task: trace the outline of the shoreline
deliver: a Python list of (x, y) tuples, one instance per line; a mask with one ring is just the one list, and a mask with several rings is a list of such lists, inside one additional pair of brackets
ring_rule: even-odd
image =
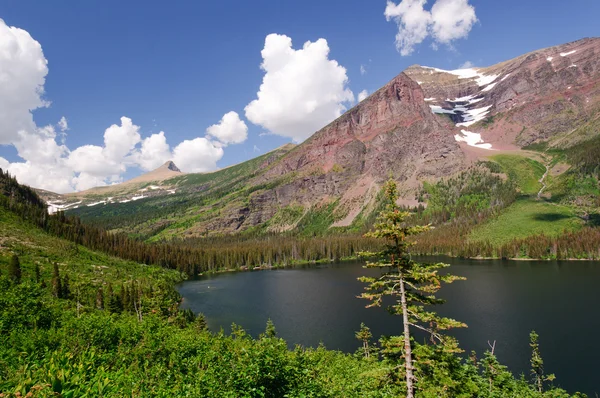
[[(264, 271), (286, 269), (292, 269), (300, 267), (321, 265), (322, 264), (341, 264), (347, 262), (360, 260), (360, 256), (353, 256), (340, 259), (304, 260), (299, 260), (285, 265), (281, 264), (256, 266), (254, 267), (244, 266), (236, 268), (223, 269), (203, 272), (191, 277), (194, 278), (221, 274), (226, 273)], [(477, 260), (484, 261), (499, 260), (529, 262), (533, 261), (548, 262), (558, 261), (573, 262), (595, 262), (600, 261), (600, 259), (588, 258), (569, 258), (565, 259), (547, 258), (537, 258), (515, 257), (508, 258), (496, 257), (466, 257), (454, 256), (447, 254), (415, 254), (416, 257), (424, 257), (433, 256), (446, 257), (452, 259)]]

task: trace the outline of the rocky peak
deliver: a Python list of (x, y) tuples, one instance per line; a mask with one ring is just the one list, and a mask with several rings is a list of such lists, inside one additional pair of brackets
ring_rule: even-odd
[(161, 170), (169, 170), (175, 172), (181, 172), (181, 170), (177, 167), (173, 161), (169, 160), (158, 169)]

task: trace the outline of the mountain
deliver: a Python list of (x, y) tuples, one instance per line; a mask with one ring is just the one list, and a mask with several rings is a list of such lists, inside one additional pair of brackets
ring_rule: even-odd
[[(413, 206), (427, 202), (427, 195), (423, 195), (423, 184), (458, 175), (483, 160), (496, 162), (504, 178), (514, 179), (523, 193), (558, 197), (559, 185), (549, 186), (546, 182), (557, 182), (572, 165), (549, 157), (549, 151), (565, 151), (598, 136), (600, 122), (600, 39), (593, 38), (536, 51), (490, 67), (448, 71), (430, 67), (412, 66), (300, 145), (283, 147), (261, 157), (213, 173), (181, 174), (172, 163), (126, 183), (67, 195), (60, 199), (70, 204), (73, 213), (116, 230), (124, 230), (152, 240), (202, 236), (219, 233), (282, 231), (322, 231), (334, 227), (355, 230), (365, 223), (377, 204), (377, 195), (384, 180), (391, 176), (398, 181), (403, 204)], [(531, 173), (526, 186), (521, 186), (522, 173)]]
[(467, 69), (453, 71), (417, 66), (408, 67), (406, 74), (419, 83), (424, 92), (428, 103), (434, 112), (448, 115), (462, 128), (461, 138), (470, 136), (465, 131), (481, 135), (482, 143), (489, 143), (493, 149), (516, 149), (535, 143), (548, 141), (552, 146), (567, 147), (589, 138), (596, 133), (588, 126), (597, 125), (600, 112), (600, 38), (581, 40), (555, 47), (539, 50), (487, 68)]
[(131, 184), (143, 182), (151, 182), (162, 181), (179, 176), (183, 174), (179, 168), (171, 161), (167, 161), (167, 162), (158, 168), (152, 171), (147, 173), (128, 181)]

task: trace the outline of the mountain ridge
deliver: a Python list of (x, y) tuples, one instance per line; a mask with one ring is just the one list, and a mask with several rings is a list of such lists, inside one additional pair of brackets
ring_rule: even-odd
[[(595, 136), (600, 113), (600, 38), (589, 38), (532, 52), (488, 67), (448, 71), (440, 69), (413, 65), (299, 145), (277, 150), (270, 155), (204, 175), (184, 174), (161, 180), (161, 189), (141, 196), (145, 200), (126, 205), (135, 208), (169, 207), (171, 199), (153, 197), (169, 195), (177, 202), (177, 211), (156, 225), (161, 225), (160, 237), (197, 236), (213, 233), (234, 233), (261, 227), (275, 231), (296, 228), (302, 218), (329, 207), (328, 225), (345, 228), (360, 222), (373, 207), (382, 182), (392, 175), (399, 184), (403, 204), (412, 206), (425, 205), (418, 194), (423, 184), (455, 175), (480, 161), (503, 153), (542, 160), (543, 155), (522, 150), (529, 145), (545, 143), (551, 147), (566, 148)], [(86, 205), (111, 202), (90, 193), (78, 193), (70, 197), (95, 202)], [(93, 217), (115, 212), (98, 207), (81, 213)]]

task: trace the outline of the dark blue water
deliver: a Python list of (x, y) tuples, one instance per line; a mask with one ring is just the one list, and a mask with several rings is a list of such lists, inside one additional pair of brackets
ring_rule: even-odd
[[(526, 262), (495, 260), (460, 260), (443, 258), (438, 260), (452, 264), (451, 271), (455, 274), (467, 277), (467, 281), (445, 286), (439, 293), (448, 302), (436, 309), (439, 313), (467, 323), (469, 328), (454, 332), (466, 352), (474, 350), (480, 355), (488, 348), (488, 342), (496, 341), (496, 353), (500, 361), (517, 374), (523, 373), (529, 378), (529, 331), (536, 330), (540, 336), (540, 343), (547, 373), (556, 373), (557, 384), (571, 392), (600, 393), (600, 345), (597, 338), (600, 330), (600, 262)], [(357, 281), (358, 276), (377, 274), (378, 270), (365, 270), (359, 262), (304, 268), (222, 274), (183, 283), (177, 288), (184, 298), (182, 306), (205, 314), (212, 331), (229, 331), (232, 323), (240, 325), (255, 337), (263, 331), (268, 318), (272, 319), (279, 335), (291, 345), (317, 346), (320, 342), (331, 349), (354, 352), (360, 344), (353, 335), (363, 321), (375, 335), (398, 335), (402, 332), (400, 319), (379, 308), (365, 309), (366, 301), (355, 297), (362, 292), (363, 284)]]

